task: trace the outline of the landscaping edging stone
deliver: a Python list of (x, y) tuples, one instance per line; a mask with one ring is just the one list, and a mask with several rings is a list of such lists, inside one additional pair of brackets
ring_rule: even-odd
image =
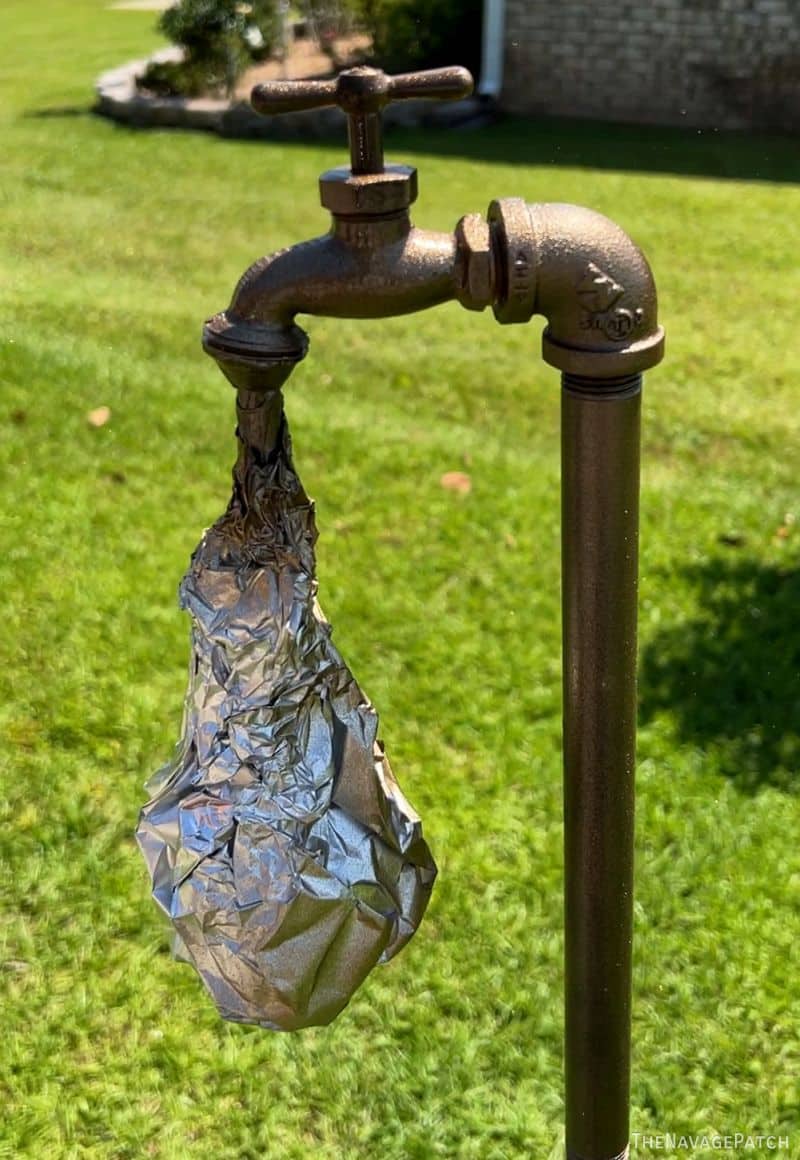
[[(226, 137), (243, 138), (319, 138), (340, 135), (346, 130), (346, 117), (339, 108), (317, 109), (269, 117), (256, 114), (247, 102), (235, 99), (163, 97), (144, 95), (137, 90), (136, 80), (151, 62), (171, 62), (181, 59), (181, 48), (170, 47), (156, 52), (152, 57), (128, 62), (100, 75), (95, 83), (97, 99), (94, 112), (138, 128), (171, 127), (215, 132)], [(389, 105), (384, 111), (384, 122), (388, 125), (416, 126), (429, 124), (456, 127), (486, 120), (486, 107), (475, 97), (449, 105), (429, 100), (410, 100)]]

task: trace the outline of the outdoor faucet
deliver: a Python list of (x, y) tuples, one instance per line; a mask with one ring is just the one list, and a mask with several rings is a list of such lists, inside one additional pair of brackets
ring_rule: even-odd
[(333, 217), (329, 233), (260, 259), (244, 274), (227, 309), (204, 324), (203, 345), (239, 392), (240, 438), (256, 440), (266, 421), (258, 400), (279, 397), (279, 389), (308, 350), (308, 338), (295, 319), (301, 314), (363, 319), (405, 314), (456, 299), (470, 311), (491, 307), (500, 323), (525, 323), (535, 314), (544, 315), (543, 358), (562, 372), (562, 529), (565, 889), (565, 1047), (567, 1156), (576, 1160), (621, 1160), (628, 1152), (633, 843), (640, 400), (643, 372), (659, 362), (664, 352), (654, 282), (645, 258), (623, 230), (597, 212), (565, 204), (527, 204), (517, 197), (492, 201), (485, 219), (475, 212), (462, 217), (451, 235), (416, 229), (409, 216), (418, 191), (415, 168), (384, 164), (381, 111), (390, 101), (417, 98), (459, 99), (472, 91), (472, 78), (464, 69), (451, 68), (391, 77), (372, 68), (354, 68), (329, 81), (272, 82), (253, 89), (255, 110), (268, 115), (337, 104), (348, 116), (351, 166), (322, 173), (320, 198)]
[(333, 215), (329, 233), (259, 259), (241, 278), (228, 309), (206, 322), (202, 343), (236, 387), (259, 390), (276, 389), (308, 351), (308, 336), (294, 323), (297, 314), (366, 319), (406, 314), (455, 299), (470, 310), (482, 310), (491, 304), (500, 323), (526, 322), (536, 313), (548, 319), (543, 341), (544, 359), (570, 375), (607, 380), (638, 374), (661, 360), (664, 334), (657, 324), (655, 286), (645, 258), (622, 230), (602, 215), (574, 206), (555, 204), (528, 205), (516, 197), (492, 202), (486, 221), (478, 213), (464, 216), (451, 234), (420, 230), (411, 223), (410, 207), (417, 197), (417, 173), (411, 166), (383, 164), (381, 110), (389, 101), (424, 97), (451, 100), (470, 95), (473, 79), (465, 69), (451, 68), (391, 77), (373, 68), (354, 68), (329, 81), (272, 82), (255, 87), (251, 103), (259, 113), (276, 114), (336, 104), (348, 114), (351, 166), (327, 171), (320, 176), (321, 203)]

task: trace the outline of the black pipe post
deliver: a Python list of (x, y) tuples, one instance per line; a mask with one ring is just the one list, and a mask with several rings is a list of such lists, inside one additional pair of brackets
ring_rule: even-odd
[(629, 1128), (631, 957), (632, 933), (639, 466), (641, 374), (615, 380), (591, 380), (565, 372), (562, 377), (562, 544), (565, 884), (565, 1079), (567, 1160), (622, 1160), (628, 1156)]

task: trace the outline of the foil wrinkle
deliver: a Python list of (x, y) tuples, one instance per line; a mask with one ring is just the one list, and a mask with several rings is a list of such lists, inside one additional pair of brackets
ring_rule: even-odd
[(273, 437), (254, 447), (240, 431), (240, 451), (229, 510), (203, 536), (180, 587), (180, 601), (192, 620), (190, 673), (181, 736), (174, 758), (148, 783), (151, 796), (140, 815), (137, 838), (151, 875), (154, 899), (174, 924), (178, 954), (193, 963), (224, 1018), (286, 1031), (331, 1021), (344, 1007), (373, 966), (394, 956), (418, 928), (437, 873), (417, 816), (398, 787), (378, 736), (378, 717), (331, 640), (331, 630), (316, 600), (314, 509), (293, 468), (289, 435), (279, 396), (260, 405), (273, 408)]

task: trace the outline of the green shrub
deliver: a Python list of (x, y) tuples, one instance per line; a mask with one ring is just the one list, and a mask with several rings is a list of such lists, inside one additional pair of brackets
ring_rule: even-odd
[(483, 0), (362, 0), (361, 5), (364, 23), (372, 36), (376, 61), (389, 71), (457, 65), (464, 65), (477, 77), (480, 66)]
[(182, 0), (164, 12), (158, 22), (159, 30), (169, 39), (184, 50), (183, 62), (151, 64), (140, 81), (141, 85), (159, 93), (192, 96), (204, 92), (232, 92), (239, 77), (252, 61), (262, 59), (268, 54), (279, 32), (279, 18), (275, 0), (254, 0), (250, 3), (242, 3), (237, 0)]

